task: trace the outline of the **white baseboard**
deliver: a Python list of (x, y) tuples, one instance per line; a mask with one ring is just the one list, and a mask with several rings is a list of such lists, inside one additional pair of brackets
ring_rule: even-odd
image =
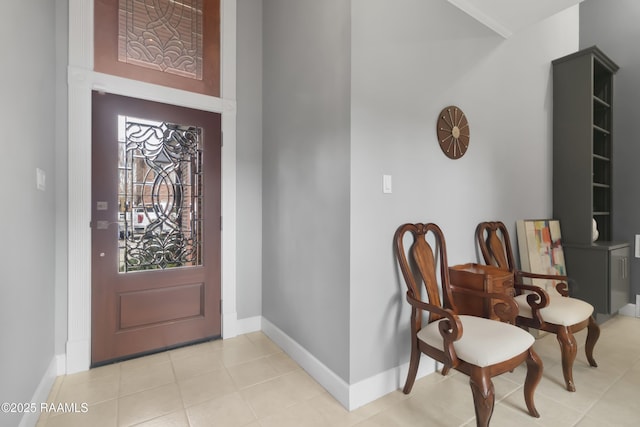
[[(51, 361), (32, 397), (30, 402), (36, 403), (39, 409), (40, 403), (46, 403), (58, 373), (58, 362), (59, 364), (58, 356), (54, 356)], [(34, 427), (38, 420), (40, 413), (38, 410), (34, 412), (25, 412), (19, 424), (19, 427)]]
[(262, 331), (281, 348), (335, 398), (345, 407), (349, 409), (349, 387), (347, 383), (327, 367), (307, 350), (277, 327), (266, 319), (262, 318)]
[(55, 356), (56, 370), (56, 375), (58, 376), (67, 374), (66, 373), (66, 354), (60, 354)]
[(89, 370), (91, 357), (91, 351), (90, 340), (78, 340), (74, 341), (67, 341), (66, 348), (66, 361), (65, 374), (71, 374)]
[(239, 319), (236, 322), (236, 330), (238, 335), (255, 332), (262, 330), (262, 316), (256, 316), (251, 318)]
[[(408, 371), (409, 362), (373, 376), (354, 384), (350, 385), (350, 396), (348, 410), (352, 411), (396, 390), (403, 388)], [(417, 380), (436, 371), (436, 362), (432, 359), (422, 354), (416, 379)]]
[(634, 317), (640, 317), (638, 314), (637, 309), (638, 307), (634, 304), (629, 303), (621, 308), (620, 310), (619, 308), (618, 314), (623, 315)]
[(238, 335), (237, 327), (238, 321), (236, 312), (231, 312), (229, 313), (223, 313), (222, 318), (222, 337), (226, 339), (227, 338), (232, 338)]
[[(351, 385), (341, 378), (298, 343), (266, 319), (262, 318), (262, 331), (281, 348), (321, 385), (341, 404), (350, 411), (366, 404), (400, 388), (404, 383), (408, 369), (408, 362), (402, 365), (380, 373)], [(436, 367), (435, 362), (430, 358), (422, 357), (417, 379), (434, 372)]]

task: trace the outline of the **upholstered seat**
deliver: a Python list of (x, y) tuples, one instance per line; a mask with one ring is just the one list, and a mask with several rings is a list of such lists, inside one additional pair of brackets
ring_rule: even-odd
[[(547, 322), (565, 326), (570, 326), (581, 322), (588, 318), (592, 315), (594, 310), (592, 305), (581, 300), (569, 297), (565, 297), (549, 293), (549, 303), (546, 307), (539, 309), (540, 316)], [(533, 319), (532, 310), (526, 299), (528, 294), (516, 295), (515, 299), (519, 306), (519, 316)]]
[[(469, 381), (473, 396), (477, 427), (487, 427), (493, 412), (495, 393), (491, 378), (513, 370), (522, 363), (527, 363), (527, 372), (523, 388), (526, 406), (531, 416), (540, 417), (534, 405), (534, 392), (542, 376), (542, 362), (533, 349), (534, 337), (514, 325), (518, 307), (514, 299), (503, 293), (490, 293), (450, 286), (445, 240), (441, 230), (436, 224), (419, 224), (403, 224), (397, 229), (394, 238), (396, 256), (407, 288), (406, 298), (411, 307), (411, 353), (408, 373), (403, 390), (405, 394), (410, 393), (416, 378), (421, 352), (442, 364), (442, 375), (447, 375), (450, 369), (455, 369), (469, 376)], [(453, 294), (492, 301), (492, 310), (500, 321), (458, 314), (453, 298)], [(404, 241), (409, 235), (413, 238), (410, 246), (406, 251)], [(424, 296), (420, 292), (424, 284)]]
[[(506, 361), (526, 351), (532, 346), (535, 340), (532, 335), (521, 329), (515, 328), (510, 324), (473, 316), (459, 315), (464, 333), (460, 340), (453, 342), (454, 349), (459, 359), (474, 365), (484, 367)], [(433, 347), (443, 350), (443, 340), (439, 330), (439, 325), (441, 321), (430, 323), (418, 332), (417, 336), (420, 340)]]
[[(519, 326), (541, 330), (555, 334), (560, 346), (563, 374), (567, 390), (575, 391), (572, 370), (577, 351), (577, 345), (574, 333), (587, 327), (587, 336), (585, 346), (586, 357), (591, 366), (598, 367), (592, 353), (601, 332), (593, 316), (594, 309), (592, 305), (584, 301), (569, 296), (568, 277), (559, 275), (539, 274), (520, 270), (516, 268), (509, 234), (503, 222), (481, 222), (476, 229), (477, 241), (486, 264), (510, 271), (514, 274), (515, 299), (519, 306), (519, 311), (516, 322)], [(545, 289), (523, 282), (532, 279), (544, 279), (556, 284)]]

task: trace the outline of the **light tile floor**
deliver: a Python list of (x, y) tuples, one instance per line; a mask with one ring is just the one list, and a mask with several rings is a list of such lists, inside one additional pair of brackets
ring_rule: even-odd
[[(251, 427), (357, 426), (362, 427), (421, 426), (476, 426), (471, 393), (466, 375), (454, 372), (446, 377), (436, 373), (418, 380), (411, 394), (407, 396), (398, 390), (351, 412), (347, 411), (265, 335), (257, 332), (226, 340), (220, 340), (174, 350), (57, 378), (49, 398), (52, 403), (87, 403), (87, 413), (42, 413), (37, 427), (111, 426), (180, 427), (242, 426)], [(558, 346), (554, 335), (546, 335), (536, 340), (535, 349), (544, 361), (544, 375), (535, 393), (536, 405), (541, 415), (539, 419), (531, 418), (526, 411), (522, 389), (525, 367), (495, 378), (496, 403), (491, 426), (578, 426), (582, 427), (635, 426), (640, 425), (640, 413), (636, 410), (640, 397), (640, 319), (618, 316), (601, 325), (602, 332), (594, 353), (599, 368), (589, 368), (584, 353), (585, 330), (576, 335), (580, 346), (573, 373), (577, 392), (571, 393), (564, 389)]]

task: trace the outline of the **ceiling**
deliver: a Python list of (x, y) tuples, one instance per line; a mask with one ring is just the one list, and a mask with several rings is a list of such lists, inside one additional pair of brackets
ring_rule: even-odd
[(543, 20), (563, 10), (578, 4), (584, 0), (446, 0), (505, 38), (508, 38), (518, 31), (530, 25)]

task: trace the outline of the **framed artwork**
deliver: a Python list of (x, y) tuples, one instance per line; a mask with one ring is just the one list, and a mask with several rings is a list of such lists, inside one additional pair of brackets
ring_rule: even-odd
[[(521, 268), (522, 270), (534, 273), (558, 275), (567, 275), (561, 237), (560, 224), (558, 220), (548, 219), (542, 219), (540, 220), (521, 220), (517, 221), (517, 234)], [(543, 279), (533, 279), (533, 284), (541, 287), (549, 292), (556, 293), (555, 286), (558, 281)]]

